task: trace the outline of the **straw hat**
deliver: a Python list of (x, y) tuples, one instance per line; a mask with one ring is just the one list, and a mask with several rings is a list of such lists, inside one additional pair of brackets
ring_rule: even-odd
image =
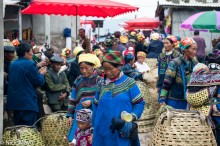
[(128, 37), (126, 36), (120, 36), (120, 42), (123, 43), (127, 43), (128, 41)]
[(79, 53), (85, 50), (81, 47), (75, 47), (73, 51), (74, 56), (76, 57), (78, 54)]

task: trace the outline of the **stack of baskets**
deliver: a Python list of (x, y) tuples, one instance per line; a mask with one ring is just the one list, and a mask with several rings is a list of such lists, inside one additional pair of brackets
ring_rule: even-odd
[(157, 145), (159, 146), (163, 145), (164, 146), (172, 145), (173, 146), (190, 146), (195, 145), (210, 146), (217, 146), (214, 135), (211, 128), (206, 120), (206, 118), (201, 112), (195, 111), (188, 111), (180, 110), (168, 109), (162, 113), (157, 121), (156, 125), (154, 129), (150, 145), (153, 146)]
[(155, 69), (157, 69), (157, 59), (148, 59), (148, 57), (145, 61), (148, 65), (153, 73), (149, 72), (150, 73), (145, 73), (143, 77), (145, 82), (137, 81), (137, 85), (138, 85), (141, 91), (143, 97), (146, 103), (145, 106), (144, 110), (141, 117), (137, 123), (139, 127), (138, 128), (139, 133), (147, 133), (152, 131), (154, 126), (155, 119), (158, 108), (157, 95), (156, 87), (156, 83), (157, 79), (156, 80), (157, 72)]
[(37, 129), (35, 127), (31, 126), (19, 125), (21, 126), (16, 126), (5, 128), (3, 138), (3, 142), (2, 146), (45, 146), (45, 145), (41, 136)]
[(137, 122), (138, 126), (138, 129), (139, 133), (145, 133), (153, 130), (154, 123), (156, 114), (156, 112), (154, 108), (155, 108), (155, 102), (153, 98), (151, 96), (147, 86), (144, 82), (138, 81), (136, 81), (136, 82), (138, 86), (141, 91), (143, 98), (144, 99), (146, 103), (144, 109), (144, 110), (141, 117)]
[(45, 143), (46, 146), (67, 146), (68, 144), (67, 140), (64, 139), (65, 135), (66, 137), (68, 133), (68, 128), (66, 124), (66, 112), (55, 112), (57, 113), (53, 113), (45, 117), (42, 124), (42, 130), (41, 134)]

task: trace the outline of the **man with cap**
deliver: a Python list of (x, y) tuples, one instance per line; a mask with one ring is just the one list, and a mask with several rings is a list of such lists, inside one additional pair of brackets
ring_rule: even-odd
[(73, 55), (74, 55), (76, 59), (71, 63), (69, 71), (67, 75), (68, 81), (69, 81), (70, 87), (72, 87), (76, 78), (80, 75), (81, 75), (80, 69), (79, 68), (78, 61), (79, 55), (84, 54), (85, 54), (85, 50), (81, 47), (75, 47), (73, 51)]
[(69, 82), (68, 81), (65, 73), (64, 72), (60, 72), (61, 67), (64, 60), (60, 57), (57, 54), (50, 59), (51, 64), (51, 68), (50, 69), (49, 68), (45, 77), (46, 81), (46, 92), (48, 99), (48, 103), (51, 107), (52, 111), (55, 112), (61, 110), (67, 110), (68, 97), (70, 90)]
[(11, 63), (15, 56), (14, 53), (15, 55), (15, 48), (12, 46), (4, 46), (4, 95), (7, 95), (8, 85), (8, 79), (9, 77), (8, 78)]

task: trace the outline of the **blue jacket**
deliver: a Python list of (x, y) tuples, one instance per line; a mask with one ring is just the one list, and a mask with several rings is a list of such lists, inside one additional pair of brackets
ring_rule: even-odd
[(159, 40), (154, 40), (150, 42), (147, 52), (148, 52), (147, 58), (159, 58), (157, 57), (161, 54), (159, 53), (162, 53), (162, 50), (164, 46), (163, 47), (163, 42)]
[(7, 105), (7, 110), (11, 111), (18, 110), (28, 110), (38, 112), (38, 108), (37, 97), (35, 90), (35, 88), (42, 86), (44, 84), (45, 80), (43, 75), (39, 74), (35, 63), (34, 62), (24, 58), (25, 57), (19, 57), (18, 59), (11, 64), (10, 73), (9, 77), (10, 76), (8, 88)]

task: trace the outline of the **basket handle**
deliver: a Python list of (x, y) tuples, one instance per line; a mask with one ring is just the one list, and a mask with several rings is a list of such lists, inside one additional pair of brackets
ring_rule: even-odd
[[(170, 109), (165, 109), (165, 110), (167, 113), (167, 125), (170, 126), (171, 125), (171, 121), (173, 117), (175, 117), (177, 116), (173, 114), (172, 111), (181, 112), (185, 112), (187, 111), (185, 110)], [(200, 115), (198, 116), (187, 116), (190, 117), (196, 117), (194, 118), (199, 117), (202, 125), (205, 125), (205, 121), (206, 117), (203, 115), (201, 111), (189, 110), (187, 110), (188, 113), (197, 113)]]
[(38, 119), (33, 125), (33, 127), (37, 127), (35, 125), (40, 121), (46, 117), (42, 117)]
[(36, 128), (32, 126), (22, 125), (18, 125), (16, 126), (8, 127), (4, 129), (4, 132), (8, 131), (9, 129), (10, 133), (10, 137), (14, 136), (12, 135), (13, 131), (14, 133), (15, 131), (17, 138), (20, 138), (20, 132), (17, 130), (22, 127), (31, 128)]

